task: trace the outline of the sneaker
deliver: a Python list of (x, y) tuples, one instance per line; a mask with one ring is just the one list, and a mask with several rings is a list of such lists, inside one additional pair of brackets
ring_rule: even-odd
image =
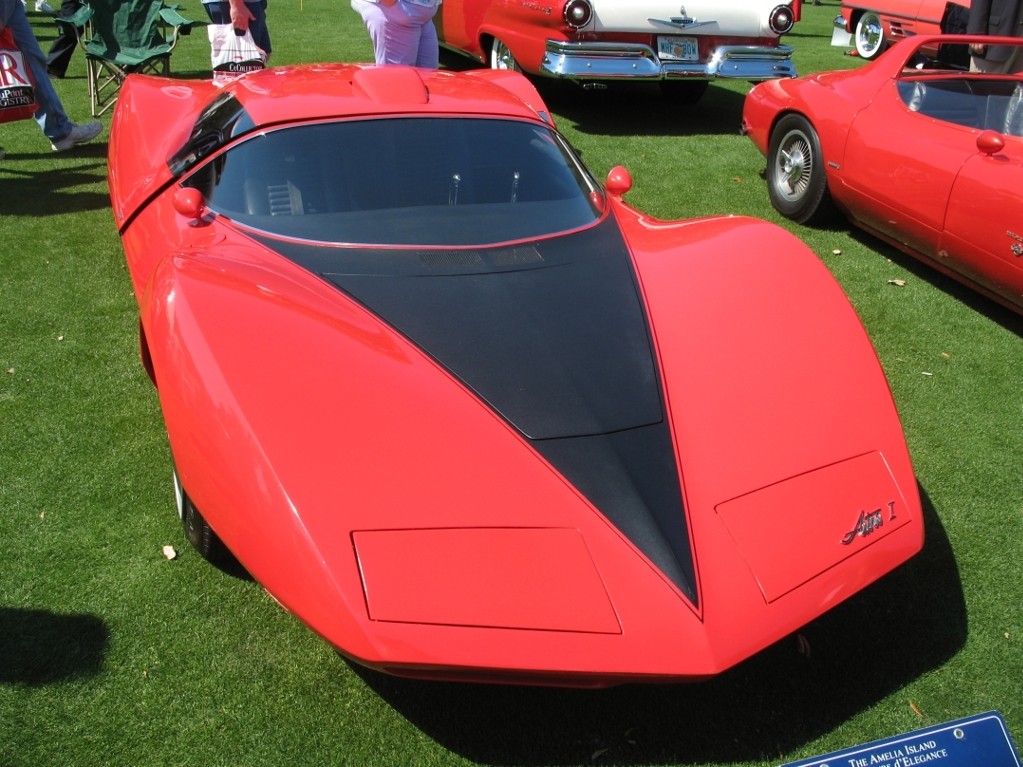
[(37, 13), (42, 13), (50, 15), (56, 15), (57, 11), (45, 0), (36, 0), (35, 5), (35, 9)]
[(102, 124), (98, 121), (94, 121), (84, 124), (72, 124), (72, 130), (64, 137), (58, 140), (53, 141), (51, 145), (54, 151), (60, 152), (69, 150), (81, 143), (89, 141), (98, 136), (102, 129)]

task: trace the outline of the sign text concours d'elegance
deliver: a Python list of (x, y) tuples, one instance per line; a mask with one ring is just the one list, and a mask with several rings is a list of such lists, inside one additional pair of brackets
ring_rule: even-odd
[(823, 756), (786, 764), (781, 767), (1023, 767), (1004, 720), (998, 712), (994, 711), (830, 753)]

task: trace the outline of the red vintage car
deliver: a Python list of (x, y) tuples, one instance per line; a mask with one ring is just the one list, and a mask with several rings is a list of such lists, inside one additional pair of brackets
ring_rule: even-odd
[(720, 78), (754, 81), (795, 75), (791, 47), (779, 44), (800, 17), (801, 0), (695, 0), (683, 4), (661, 0), (444, 0), (435, 19), (442, 45), (498, 69), (516, 69), (533, 75), (577, 81), (587, 87), (602, 87), (609, 81), (657, 81), (667, 94), (691, 103), (702, 96), (710, 80)]
[(839, 16), (835, 20), (836, 29), (831, 44), (845, 46), (852, 44), (858, 56), (867, 60), (875, 59), (892, 43), (914, 35), (928, 35), (939, 34), (950, 30), (943, 28), (943, 22), (951, 11), (950, 5), (966, 11), (970, 6), (970, 0), (957, 0), (953, 3), (948, 0), (842, 0)]
[(774, 207), (786, 217), (806, 223), (828, 219), (834, 204), (857, 225), (1018, 312), (1023, 308), (1023, 75), (980, 75), (948, 68), (920, 53), (927, 48), (973, 43), (1020, 46), (1019, 38), (948, 36), (917, 37), (901, 42), (880, 59), (856, 70), (826, 73), (753, 87), (745, 101), (741, 128), (767, 158), (767, 188)]
[(216, 561), (236, 559), (275, 599), (350, 658), (375, 669), (414, 677), (596, 686), (631, 681), (689, 680), (717, 674), (794, 631), (913, 556), (922, 546), (923, 520), (916, 481), (890, 390), (866, 333), (837, 283), (810, 250), (778, 226), (742, 217), (655, 221), (622, 201), (631, 179), (621, 166), (599, 185), (553, 126), (548, 110), (529, 81), (518, 73), (321, 64), (251, 72), (226, 85), (131, 75), (118, 98), (109, 147), (111, 198), (139, 308), (142, 359), (156, 386), (167, 430), (185, 532), (200, 554)]

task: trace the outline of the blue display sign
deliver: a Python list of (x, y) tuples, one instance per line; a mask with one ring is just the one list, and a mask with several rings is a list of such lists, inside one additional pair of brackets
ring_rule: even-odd
[(1002, 717), (998, 712), (994, 711), (834, 752), (823, 756), (786, 764), (781, 767), (1023, 767), (1018, 753)]

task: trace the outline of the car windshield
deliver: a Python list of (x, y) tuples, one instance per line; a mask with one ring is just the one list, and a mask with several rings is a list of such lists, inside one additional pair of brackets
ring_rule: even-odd
[(317, 241), (353, 244), (469, 246), (536, 238), (586, 226), (598, 219), (597, 186), (562, 138), (550, 128), (524, 121), (490, 118), (403, 117), (304, 124), (262, 132), (243, 139), (198, 168), (182, 184), (202, 190), (211, 211), (266, 233)]

